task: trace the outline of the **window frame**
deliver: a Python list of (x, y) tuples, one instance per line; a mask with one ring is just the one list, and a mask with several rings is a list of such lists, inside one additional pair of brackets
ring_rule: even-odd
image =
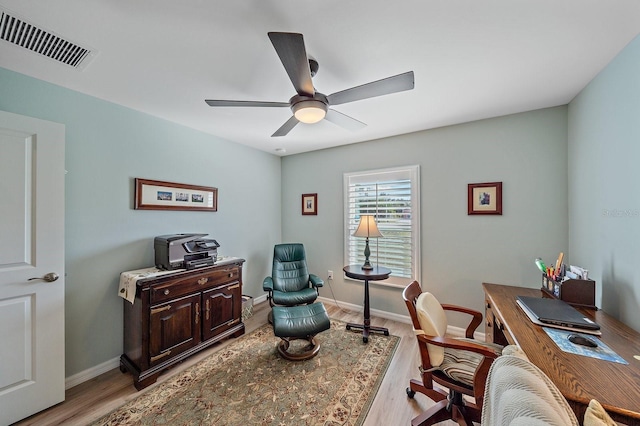
[[(421, 282), (421, 254), (420, 243), (421, 239), (420, 224), (420, 172), (419, 165), (412, 165), (387, 168), (343, 173), (343, 258), (345, 266), (354, 262), (349, 259), (349, 248), (353, 233), (357, 224), (350, 223), (350, 208), (349, 199), (350, 187), (360, 182), (386, 182), (393, 180), (393, 176), (397, 175), (397, 180), (408, 178), (411, 182), (411, 247), (412, 257), (411, 264), (412, 276), (408, 278), (393, 276), (393, 267), (389, 279), (382, 281), (371, 281), (371, 283), (392, 287), (403, 288), (414, 280)], [(372, 264), (378, 265), (378, 258), (372, 254), (370, 258)], [(375, 245), (378, 239), (371, 239), (369, 242), (370, 246)]]

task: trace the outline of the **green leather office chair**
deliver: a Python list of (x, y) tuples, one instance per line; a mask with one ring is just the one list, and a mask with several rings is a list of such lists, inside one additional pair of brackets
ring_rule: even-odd
[(268, 299), (271, 307), (276, 306), (293, 306), (313, 303), (318, 296), (318, 288), (323, 286), (324, 282), (317, 276), (308, 272), (304, 247), (302, 243), (275, 244), (273, 258), (272, 275), (263, 280), (263, 290), (268, 292)]

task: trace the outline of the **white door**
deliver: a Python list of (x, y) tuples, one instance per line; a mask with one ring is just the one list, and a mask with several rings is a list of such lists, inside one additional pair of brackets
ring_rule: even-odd
[[(64, 153), (65, 131), (64, 125), (0, 111), (0, 424), (10, 424), (64, 400)], [(49, 281), (30, 278), (45, 277), (49, 273)]]

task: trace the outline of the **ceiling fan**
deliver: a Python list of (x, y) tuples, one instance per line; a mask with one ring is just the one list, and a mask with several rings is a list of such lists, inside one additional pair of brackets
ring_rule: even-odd
[(317, 92), (313, 86), (312, 79), (319, 67), (318, 63), (315, 59), (307, 57), (303, 35), (298, 33), (269, 32), (268, 35), (297, 93), (287, 102), (244, 101), (234, 100), (204, 100), (207, 104), (213, 107), (290, 107), (294, 115), (275, 132), (271, 137), (285, 136), (300, 122), (311, 124), (318, 122), (325, 118), (333, 123), (350, 130), (357, 130), (366, 126), (364, 123), (330, 108), (332, 106), (412, 89), (414, 88), (414, 75), (413, 71), (382, 79), (327, 95)]

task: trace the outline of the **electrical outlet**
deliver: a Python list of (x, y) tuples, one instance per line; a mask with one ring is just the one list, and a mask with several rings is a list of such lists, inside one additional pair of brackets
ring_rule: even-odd
[(328, 270), (328, 278), (329, 280), (333, 280), (333, 272), (332, 270)]

